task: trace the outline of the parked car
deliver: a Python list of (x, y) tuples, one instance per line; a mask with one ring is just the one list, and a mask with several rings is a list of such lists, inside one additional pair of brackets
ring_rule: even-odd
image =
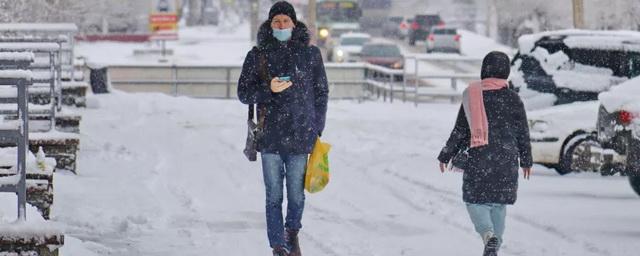
[(531, 133), (534, 162), (553, 167), (561, 174), (579, 171), (599, 171), (598, 142), (594, 135), (597, 116), (597, 104), (598, 94), (607, 90), (616, 85), (640, 74), (640, 61), (637, 57), (640, 52), (640, 48), (632, 48), (627, 42), (640, 39), (640, 33), (631, 32), (575, 31), (577, 30), (548, 32), (524, 36), (519, 39), (519, 50), (512, 63), (511, 84), (519, 93), (528, 110)]
[(578, 101), (592, 101), (597, 99), (599, 93), (607, 90), (611, 87), (639, 74), (630, 67), (640, 49), (629, 48), (626, 41), (640, 39), (640, 33), (628, 31), (620, 32), (610, 31), (565, 30), (526, 35), (519, 38), (519, 49), (512, 62), (512, 72), (511, 81), (513, 86), (520, 91), (521, 96), (529, 109), (570, 103)]
[[(600, 102), (602, 104), (598, 113), (597, 126), (597, 137), (602, 146), (605, 150), (602, 166), (603, 173), (610, 174), (614, 174), (618, 172), (629, 177), (630, 183), (635, 192), (640, 196), (640, 78), (634, 78), (613, 88), (609, 91), (599, 95)], [(636, 67), (640, 70), (640, 65)]]
[(435, 51), (442, 52), (454, 52), (459, 54), (461, 51), (461, 45), (460, 41), (461, 37), (458, 33), (457, 28), (451, 27), (432, 27), (429, 34), (427, 42), (427, 46), (426, 50), (428, 54)]
[(353, 62), (360, 61), (361, 56), (361, 52), (364, 45), (370, 41), (371, 37), (369, 34), (363, 33), (348, 33), (341, 35), (337, 42), (337, 44), (328, 50), (329, 61), (340, 62)]
[(416, 15), (413, 20), (410, 27), (409, 34), (409, 45), (415, 45), (416, 41), (425, 41), (428, 35), (431, 28), (435, 26), (444, 26), (444, 22), (442, 20), (439, 15), (435, 14), (436, 15)]
[(600, 149), (599, 144), (594, 138), (595, 130), (595, 123), (589, 121), (596, 120), (597, 116), (597, 110), (599, 105), (598, 101), (589, 101), (587, 102), (579, 102), (554, 106), (537, 110), (528, 111), (527, 115), (531, 140), (533, 161), (554, 169), (560, 174), (565, 174), (573, 172), (595, 172), (599, 171), (599, 165), (592, 158), (592, 153), (596, 152)]
[(368, 63), (383, 66), (388, 68), (397, 69), (402, 69), (404, 64), (404, 59), (402, 54), (398, 46), (392, 43), (388, 42), (374, 42), (363, 45), (361, 56), (362, 60)]

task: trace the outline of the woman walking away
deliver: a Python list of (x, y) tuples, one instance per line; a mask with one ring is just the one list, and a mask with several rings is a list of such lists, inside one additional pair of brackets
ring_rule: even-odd
[(509, 89), (507, 80), (510, 70), (509, 56), (501, 52), (490, 52), (482, 62), (481, 81), (470, 84), (463, 94), (463, 103), (459, 111), (454, 128), (445, 146), (438, 157), (441, 172), (445, 171), (449, 162), (455, 167), (463, 170), (463, 198), (471, 220), (484, 242), (484, 256), (495, 256), (502, 243), (505, 228), (506, 206), (514, 204), (517, 198), (518, 180), (518, 164), (523, 170), (524, 179), (528, 179), (531, 172), (532, 161), (530, 141), (525, 108), (517, 93)]
[[(261, 153), (262, 168), (266, 195), (266, 217), (268, 238), (274, 256), (301, 256), (298, 240), (298, 233), (302, 226), (301, 221), (305, 202), (304, 187), (305, 171), (308, 155), (311, 151), (315, 141), (324, 129), (328, 95), (328, 85), (321, 55), (318, 48), (309, 44), (310, 35), (304, 23), (297, 20), (293, 6), (283, 0), (275, 3), (270, 9), (268, 18), (259, 29), (257, 37), (257, 45), (246, 56), (238, 86), (238, 97), (243, 104), (257, 104), (259, 118), (263, 132), (258, 141), (258, 147)], [(283, 221), (282, 205), (283, 201), (283, 183), (286, 179), (287, 202), (286, 221)]]

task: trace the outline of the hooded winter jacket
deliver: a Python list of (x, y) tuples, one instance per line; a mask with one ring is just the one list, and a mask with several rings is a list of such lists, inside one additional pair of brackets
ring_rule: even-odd
[[(243, 104), (258, 104), (258, 109), (265, 108), (264, 134), (258, 144), (261, 153), (293, 154), (309, 154), (317, 137), (324, 130), (328, 98), (328, 87), (326, 75), (321, 55), (318, 48), (309, 44), (309, 34), (306, 26), (301, 22), (296, 22), (291, 39), (283, 43), (273, 37), (271, 24), (267, 21), (261, 25), (257, 37), (257, 45), (246, 55), (238, 85), (238, 97)], [(270, 89), (270, 81), (272, 77), (282, 77), (290, 76), (293, 85), (281, 93), (273, 93)], [(268, 80), (260, 77), (260, 55), (267, 60)]]
[(445, 146), (438, 157), (440, 162), (448, 164), (451, 159), (454, 166), (464, 170), (463, 179), (463, 200), (468, 203), (477, 204), (493, 203), (502, 204), (514, 204), (517, 198), (518, 180), (518, 167), (528, 168), (532, 166), (531, 148), (526, 114), (524, 106), (517, 93), (510, 89), (506, 88), (500, 90), (484, 91), (483, 95), (489, 130), (489, 145), (470, 148), (470, 131), (463, 107), (459, 111), (455, 126)]

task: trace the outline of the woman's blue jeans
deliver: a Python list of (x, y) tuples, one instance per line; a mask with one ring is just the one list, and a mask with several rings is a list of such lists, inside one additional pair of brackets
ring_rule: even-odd
[(505, 229), (506, 205), (502, 204), (470, 204), (466, 204), (469, 215), (474, 225), (475, 229), (483, 238), (486, 233), (490, 231), (497, 237), (499, 242), (498, 247), (499, 248), (503, 240), (503, 236)]
[[(287, 155), (264, 153), (261, 155), (264, 180), (266, 195), (266, 215), (268, 239), (271, 247), (282, 246), (286, 246), (284, 239), (284, 232), (285, 228), (292, 230), (298, 230), (302, 228), (301, 221), (305, 201), (304, 186), (307, 158), (307, 154), (295, 155)], [(282, 211), (283, 195), (283, 183), (286, 179), (287, 205), (286, 221), (283, 225), (283, 215)]]

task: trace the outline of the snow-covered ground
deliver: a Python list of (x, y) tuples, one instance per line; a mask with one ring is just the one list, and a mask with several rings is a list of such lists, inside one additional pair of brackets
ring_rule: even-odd
[[(96, 108), (82, 109), (81, 144), (77, 175), (61, 172), (55, 174), (55, 197), (52, 219), (65, 230), (66, 244), (62, 249), (62, 255), (270, 255), (266, 234), (264, 211), (264, 192), (260, 164), (247, 162), (242, 154), (246, 130), (246, 107), (235, 100), (209, 100), (171, 97), (160, 94), (130, 94), (116, 91), (110, 94), (95, 96), (89, 100)], [(330, 155), (332, 181), (324, 192), (308, 195), (301, 238), (304, 255), (364, 256), (381, 255), (480, 255), (482, 242), (473, 230), (461, 198), (461, 174), (454, 172), (442, 174), (437, 170), (436, 156), (452, 128), (458, 105), (432, 103), (421, 105), (373, 102), (331, 101), (324, 138), (334, 146)], [(634, 194), (625, 178), (587, 174), (559, 176), (552, 170), (536, 165), (531, 181), (521, 181), (518, 203), (509, 209), (505, 244), (501, 255), (545, 256), (552, 255), (636, 255), (640, 247), (637, 241), (640, 236), (640, 199)], [(239, 64), (250, 47), (248, 27), (240, 27), (231, 33), (204, 27), (181, 30), (180, 41), (167, 43), (175, 52), (168, 64)], [(133, 56), (133, 49), (145, 48), (146, 44), (100, 43), (78, 43), (77, 54), (89, 57), (89, 62), (104, 64), (143, 64), (158, 63), (155, 58)], [(492, 49), (508, 50), (484, 38), (463, 34), (463, 54), (481, 57)]]
[[(100, 107), (83, 111), (82, 140), (77, 176), (63, 172), (55, 173), (55, 200), (52, 218), (66, 230), (67, 241), (62, 255), (269, 255), (265, 227), (263, 182), (259, 163), (247, 162), (241, 152), (245, 137), (246, 107), (235, 100), (208, 100), (172, 97), (159, 94), (130, 94), (117, 92), (93, 97)], [(372, 102), (331, 101), (329, 107), (327, 126), (323, 137), (334, 146), (330, 155), (332, 181), (324, 192), (308, 196), (300, 241), (305, 255), (478, 255), (482, 249), (481, 241), (474, 232), (461, 199), (461, 174), (453, 172), (442, 174), (437, 170), (436, 156), (448, 135), (459, 106), (448, 104), (424, 104), (420, 105)], [(640, 199), (631, 190), (626, 179), (619, 177), (604, 178), (589, 174), (559, 176), (553, 171), (536, 165), (532, 180), (521, 182), (518, 203), (508, 211), (505, 247), (501, 255), (636, 255), (639, 248)]]

